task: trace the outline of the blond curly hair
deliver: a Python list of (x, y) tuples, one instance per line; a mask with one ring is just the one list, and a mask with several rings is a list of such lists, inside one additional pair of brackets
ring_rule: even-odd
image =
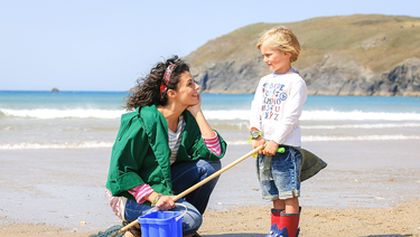
[(263, 43), (265, 43), (274, 48), (276, 48), (283, 52), (290, 53), (291, 55), (290, 61), (293, 62), (297, 60), (301, 50), (300, 44), (297, 38), (293, 32), (289, 29), (283, 26), (278, 26), (270, 29), (262, 34), (262, 36), (260, 37), (256, 46), (259, 50)]

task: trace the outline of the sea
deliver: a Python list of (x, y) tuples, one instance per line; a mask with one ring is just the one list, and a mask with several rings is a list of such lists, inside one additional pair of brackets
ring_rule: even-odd
[[(96, 230), (119, 223), (109, 208), (104, 192), (104, 187), (111, 149), (118, 131), (121, 115), (126, 112), (124, 106), (128, 92), (116, 92), (62, 91), (58, 93), (47, 91), (0, 91), (0, 217), (0, 221), (13, 221), (17, 223), (45, 223), (81, 230)], [(311, 179), (303, 183), (300, 203), (304, 206), (329, 207), (389, 207), (408, 200), (417, 200), (420, 186), (418, 145), (420, 141), (420, 97), (358, 97), (336, 96), (309, 96), (301, 116), (302, 146), (320, 156), (329, 166)], [(226, 154), (222, 161), (224, 167), (250, 150), (248, 129), (252, 94), (202, 94), (202, 109), (211, 126), (221, 134), (228, 144)], [(263, 200), (255, 172), (255, 159), (246, 159), (230, 171), (221, 176), (209, 203), (209, 209), (220, 210), (251, 205), (270, 205), (267, 200)]]
[[(47, 91), (0, 91), (0, 150), (47, 149), (77, 149), (111, 147), (113, 143), (118, 130), (121, 115), (126, 112), (124, 105), (129, 92), (64, 91), (54, 93)], [(320, 96), (309, 96), (306, 103), (300, 120), (303, 142), (356, 141), (391, 140), (420, 140), (420, 97)], [(253, 94), (202, 94), (202, 106), (205, 116), (213, 127), (218, 130), (230, 145), (242, 145), (247, 143), (250, 111), (250, 104), (253, 98)]]

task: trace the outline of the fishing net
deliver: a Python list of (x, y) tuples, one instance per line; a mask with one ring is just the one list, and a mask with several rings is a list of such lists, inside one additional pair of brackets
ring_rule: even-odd
[(98, 233), (93, 235), (89, 235), (89, 237), (123, 237), (124, 234), (122, 234), (118, 232), (122, 227), (121, 225), (116, 225), (109, 227), (109, 228), (102, 232), (103, 231), (98, 232)]

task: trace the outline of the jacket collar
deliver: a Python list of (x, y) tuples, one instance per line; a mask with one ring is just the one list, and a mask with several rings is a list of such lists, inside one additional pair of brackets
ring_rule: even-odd
[[(151, 105), (138, 108), (136, 110), (141, 120), (149, 141), (149, 144), (154, 154), (159, 165), (162, 169), (166, 180), (170, 181), (171, 177), (170, 172), (170, 159), (171, 151), (169, 147), (168, 136), (168, 126), (166, 118), (160, 113), (155, 105)], [(191, 116), (189, 112), (183, 111), (183, 116), (186, 123), (186, 127), (188, 126)], [(184, 134), (180, 136), (184, 138)], [(182, 132), (185, 133), (185, 130)]]
[(145, 106), (141, 108), (136, 108), (139, 114), (143, 124), (143, 126), (148, 137), (149, 144), (154, 154), (159, 165), (162, 169), (165, 178), (168, 182), (171, 179), (170, 174), (170, 163), (169, 159), (171, 152), (168, 143), (168, 127), (167, 122), (163, 115), (158, 111), (155, 105)]

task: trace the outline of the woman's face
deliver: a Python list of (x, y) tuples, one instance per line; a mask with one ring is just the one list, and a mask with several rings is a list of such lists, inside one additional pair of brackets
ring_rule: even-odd
[(190, 72), (186, 71), (180, 75), (180, 79), (178, 83), (176, 91), (175, 100), (186, 107), (198, 104), (200, 102), (199, 91), (200, 88), (196, 82), (194, 81)]
[(291, 65), (290, 60), (291, 55), (292, 54), (283, 52), (278, 49), (271, 46), (265, 43), (263, 43), (260, 48), (261, 53), (263, 56), (264, 63), (266, 63), (270, 70), (276, 73), (285, 73), (290, 70)]

